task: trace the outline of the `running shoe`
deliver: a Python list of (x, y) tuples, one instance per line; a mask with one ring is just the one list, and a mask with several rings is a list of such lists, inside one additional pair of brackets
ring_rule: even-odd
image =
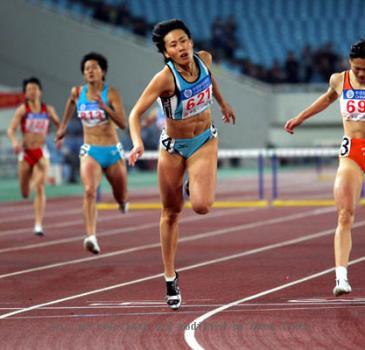
[(334, 296), (338, 297), (339, 296), (350, 293), (352, 290), (352, 289), (348, 281), (349, 280), (341, 279), (336, 279), (336, 285), (333, 290), (333, 292)]
[(170, 282), (166, 282), (167, 292), (165, 299), (167, 304), (171, 309), (176, 310), (180, 307), (182, 300), (180, 289), (178, 285), (178, 274), (176, 271), (176, 275), (174, 280)]
[(126, 214), (128, 212), (129, 208), (129, 203), (127, 202), (123, 202), (123, 203), (119, 205), (119, 210), (124, 214)]
[(94, 254), (99, 254), (100, 252), (100, 248), (99, 246), (95, 235), (90, 235), (92, 236), (87, 236), (84, 240), (84, 248), (90, 252)]
[(36, 231), (35, 229), (34, 234), (35, 235), (40, 237), (44, 236), (44, 234), (42, 230), (38, 230)]

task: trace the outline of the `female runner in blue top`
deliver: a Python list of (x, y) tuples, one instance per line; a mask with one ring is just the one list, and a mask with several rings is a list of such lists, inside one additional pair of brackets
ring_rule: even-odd
[(208, 213), (213, 203), (215, 195), (217, 160), (217, 132), (211, 121), (211, 111), (210, 107), (214, 96), (220, 106), (225, 122), (235, 121), (234, 111), (225, 101), (220, 93), (216, 82), (210, 70), (212, 61), (211, 55), (206, 51), (194, 52), (190, 31), (181, 20), (173, 19), (156, 24), (153, 33), (153, 40), (159, 51), (164, 57), (166, 64), (162, 70), (155, 75), (142, 94), (130, 114), (130, 128), (133, 146), (129, 159), (130, 164), (134, 165), (137, 160), (145, 151), (141, 137), (141, 117), (152, 104), (158, 99), (166, 118), (166, 129), (162, 131), (160, 142), (160, 151), (158, 165), (158, 176), (162, 208), (160, 224), (160, 234), (165, 277), (167, 288), (166, 301), (170, 308), (177, 309), (181, 306), (181, 294), (178, 285), (178, 276), (175, 270), (175, 259), (178, 235), (178, 220), (183, 207), (183, 177), (186, 169), (189, 176), (189, 184), (190, 200), (194, 211), (199, 214), (204, 214)]
[(82, 58), (81, 65), (81, 71), (86, 82), (84, 86), (76, 86), (72, 88), (71, 95), (66, 104), (64, 115), (60, 128), (55, 139), (59, 140), (64, 137), (69, 120), (77, 108), (77, 114), (83, 124), (84, 142), (80, 150), (80, 173), (84, 188), (84, 200), (83, 207), (86, 230), (86, 237), (84, 241), (84, 247), (95, 255), (101, 251), (96, 238), (96, 193), (103, 172), (112, 187), (114, 197), (123, 213), (127, 211), (127, 174), (122, 145), (119, 141), (115, 125), (123, 130), (126, 126), (126, 118), (121, 98), (117, 90), (104, 82), (108, 66), (106, 58), (98, 53), (89, 53)]

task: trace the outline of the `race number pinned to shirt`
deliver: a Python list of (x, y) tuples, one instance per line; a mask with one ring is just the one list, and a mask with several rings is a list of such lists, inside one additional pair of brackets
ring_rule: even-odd
[(33, 133), (46, 134), (48, 130), (49, 126), (49, 119), (47, 114), (45, 113), (28, 113), (26, 117), (25, 124), (25, 132), (29, 133)]
[(81, 104), (80, 105), (78, 111), (78, 116), (81, 120), (83, 122), (87, 125), (89, 126), (93, 126), (104, 123), (107, 119), (107, 118), (106, 114), (104, 110), (100, 109), (99, 104), (96, 102), (86, 102)]
[(358, 90), (346, 89), (348, 90), (343, 90), (341, 98), (341, 113), (343, 117), (347, 120), (361, 121), (365, 121), (365, 90)]
[(206, 109), (212, 102), (212, 87), (211, 80), (210, 76), (207, 76), (197, 84), (191, 87), (180, 92), (180, 98), (182, 102), (183, 108), (183, 118), (189, 117), (200, 113)]

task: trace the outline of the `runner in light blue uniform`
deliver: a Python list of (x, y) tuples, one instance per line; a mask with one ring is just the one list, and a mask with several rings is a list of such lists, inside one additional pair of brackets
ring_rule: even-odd
[(116, 126), (122, 129), (126, 128), (126, 122), (124, 109), (119, 92), (114, 88), (105, 84), (105, 77), (108, 66), (107, 60), (104, 56), (93, 52), (84, 56), (81, 61), (81, 71), (86, 82), (84, 86), (76, 86), (72, 88), (70, 97), (67, 102), (62, 123), (55, 137), (59, 140), (64, 137), (68, 123), (76, 109), (83, 126), (84, 143), (80, 150), (80, 175), (84, 188), (84, 198), (83, 207), (86, 230), (86, 237), (84, 241), (84, 247), (89, 251), (95, 254), (99, 253), (100, 249), (96, 237), (96, 222), (97, 218), (96, 205), (96, 192), (104, 173), (112, 188), (114, 198), (123, 213), (127, 212), (128, 205), (127, 200), (127, 173), (125, 161), (123, 157), (123, 150), (116, 130)]
[[(166, 118), (180, 120), (195, 116), (210, 107), (213, 102), (212, 84), (211, 75), (208, 69), (198, 55), (194, 53), (194, 59), (199, 71), (197, 80), (193, 82), (187, 82), (177, 70), (173, 62), (169, 60), (166, 64), (173, 74), (176, 86), (176, 91), (174, 95), (170, 97), (160, 97), (158, 100)], [(160, 146), (170, 153), (177, 153), (186, 159), (188, 158), (213, 137), (217, 137), (217, 131), (213, 124), (202, 133), (190, 139), (174, 139), (168, 136), (165, 129), (162, 131), (160, 139)]]
[[(79, 117), (84, 125), (91, 127), (109, 122), (109, 118), (105, 111), (99, 108), (99, 102), (87, 100), (87, 85), (83, 85), (81, 89), (79, 97), (77, 101), (77, 112)], [(103, 146), (83, 144), (80, 149), (80, 157), (83, 157), (87, 155), (92, 157), (99, 163), (102, 168), (106, 168), (124, 158), (124, 151), (121, 143), (110, 146)], [(101, 93), (101, 98), (104, 103), (108, 104), (107, 94), (108, 92), (108, 86), (106, 83)]]
[(163, 56), (166, 64), (161, 71), (154, 76), (145, 89), (130, 113), (130, 132), (133, 143), (133, 147), (129, 156), (129, 163), (133, 166), (144, 151), (144, 146), (141, 134), (141, 118), (157, 99), (160, 103), (166, 118), (166, 129), (161, 133), (158, 166), (158, 182), (162, 206), (160, 222), (160, 235), (162, 256), (166, 286), (166, 302), (171, 309), (178, 309), (182, 302), (178, 274), (175, 269), (175, 261), (179, 231), (179, 217), (184, 206), (183, 191), (184, 172), (188, 172), (191, 208), (198, 214), (207, 214), (212, 207), (215, 197), (218, 146), (217, 133), (212, 124), (211, 107), (213, 96), (218, 103), (224, 123), (235, 122), (234, 111), (221, 95), (217, 82), (210, 71), (212, 56), (206, 51), (194, 52), (190, 31), (182, 21), (177, 19), (172, 19), (156, 24), (153, 31), (152, 38), (158, 50)]

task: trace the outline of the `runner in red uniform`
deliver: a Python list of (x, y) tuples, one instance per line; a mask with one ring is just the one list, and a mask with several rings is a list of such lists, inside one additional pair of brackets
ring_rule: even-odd
[[(49, 154), (45, 143), (50, 121), (54, 123), (57, 128), (59, 127), (59, 119), (55, 110), (53, 107), (42, 102), (42, 88), (40, 80), (33, 77), (23, 81), (23, 91), (25, 95), (25, 102), (20, 105), (16, 110), (13, 118), (8, 129), (8, 135), (14, 151), (18, 156), (19, 164), (18, 169), (21, 194), (24, 198), (28, 198), (32, 188), (35, 190), (34, 204), (35, 222), (34, 233), (39, 236), (43, 236), (43, 230), (42, 225), (46, 201), (45, 192), (45, 182), (47, 178), (49, 165)], [(19, 126), (22, 133), (22, 139), (18, 140), (16, 133)]]

